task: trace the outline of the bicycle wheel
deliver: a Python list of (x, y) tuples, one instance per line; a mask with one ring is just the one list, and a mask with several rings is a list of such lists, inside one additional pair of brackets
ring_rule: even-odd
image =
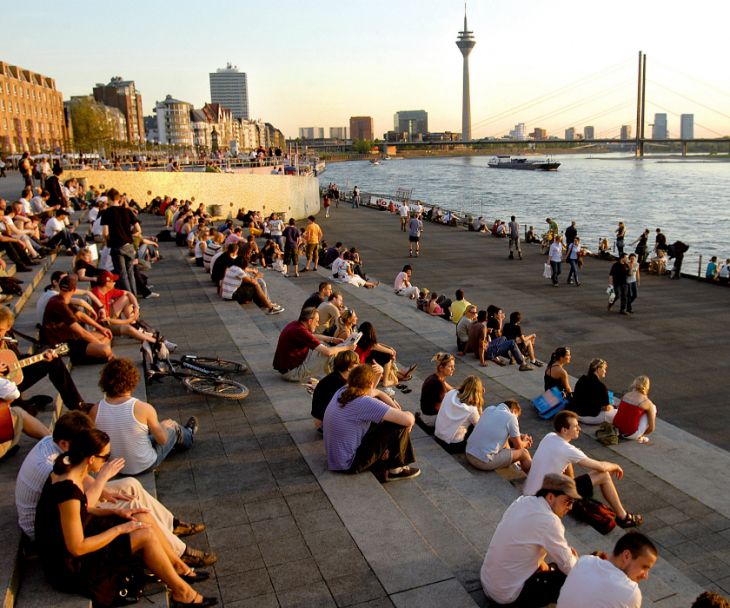
[(217, 358), (205, 357), (201, 357), (194, 355), (183, 355), (180, 360), (181, 365), (186, 368), (225, 373), (238, 373), (247, 369), (244, 364), (237, 362)]
[(248, 388), (242, 384), (231, 380), (213, 377), (188, 376), (182, 380), (184, 385), (191, 390), (198, 393), (206, 395), (235, 400), (241, 400), (247, 397), (249, 393)]

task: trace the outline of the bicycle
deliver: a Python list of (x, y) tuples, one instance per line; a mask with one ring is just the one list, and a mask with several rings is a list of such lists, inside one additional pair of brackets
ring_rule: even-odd
[(184, 355), (177, 359), (170, 358), (169, 354), (162, 356), (159, 348), (154, 348), (148, 343), (144, 343), (141, 348), (146, 382), (159, 381), (166, 377), (172, 377), (180, 381), (189, 390), (205, 395), (234, 400), (242, 400), (248, 396), (249, 390), (245, 385), (227, 378), (224, 374), (245, 372), (247, 368), (244, 364), (217, 358), (201, 357), (194, 355)]

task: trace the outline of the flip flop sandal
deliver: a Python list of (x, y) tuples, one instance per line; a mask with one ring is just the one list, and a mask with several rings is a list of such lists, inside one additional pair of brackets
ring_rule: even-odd
[(616, 518), (616, 523), (619, 527), (624, 528), (632, 528), (640, 526), (643, 522), (643, 516), (639, 514), (627, 513), (626, 517), (623, 519)]
[(407, 394), (412, 392), (412, 389), (408, 388), (403, 388), (405, 389), (400, 389), (403, 394)]
[(402, 390), (408, 388), (406, 384), (398, 384), (394, 386), (396, 387), (395, 388)]

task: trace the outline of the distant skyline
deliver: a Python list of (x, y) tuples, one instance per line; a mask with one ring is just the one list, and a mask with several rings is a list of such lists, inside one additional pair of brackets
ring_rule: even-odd
[[(393, 113), (402, 110), (425, 108), (431, 131), (461, 131), (461, 54), (454, 44), (463, 24), (464, 3), (459, 0), (280, 1), (276, 3), (222, 1), (211, 10), (197, 2), (179, 0), (173, 6), (132, 0), (109, 8), (98, 2), (74, 0), (61, 4), (40, 0), (29, 5), (13, 2), (3, 10), (3, 47), (0, 60), (52, 77), (65, 98), (91, 93), (93, 86), (118, 75), (134, 81), (142, 96), (145, 116), (168, 94), (199, 107), (210, 100), (208, 73), (232, 63), (248, 76), (250, 117), (266, 119), (292, 138), (304, 126), (345, 127), (351, 116), (372, 115), (377, 138), (392, 127)], [(596, 137), (617, 137), (621, 124), (635, 125), (637, 53), (642, 49), (647, 55), (647, 134), (655, 112), (667, 113), (670, 137), (680, 136), (680, 114), (695, 114), (694, 137), (730, 136), (730, 67), (724, 42), (730, 4), (699, 0), (688, 5), (675, 0), (615, 1), (609, 4), (572, 0), (504, 2), (473, 0), (468, 5), (469, 28), (480, 41), (470, 56), (472, 137), (502, 136), (521, 121), (530, 133), (536, 126), (562, 138), (567, 127), (595, 126)]]

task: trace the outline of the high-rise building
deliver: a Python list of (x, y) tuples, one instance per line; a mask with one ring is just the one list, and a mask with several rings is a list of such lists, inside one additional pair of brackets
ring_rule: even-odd
[(193, 146), (194, 136), (191, 121), (191, 111), (193, 108), (192, 104), (172, 98), (170, 94), (162, 101), (156, 102), (155, 112), (157, 116), (158, 134), (160, 144), (174, 145)]
[(353, 117), (350, 117), (349, 121), (350, 125), (350, 133), (352, 140), (366, 140), (371, 141), (374, 139), (373, 134), (374, 134), (373, 121), (372, 117), (368, 116), (357, 116)]
[(220, 68), (214, 73), (209, 73), (211, 100), (212, 103), (218, 103), (231, 110), (234, 118), (241, 119), (249, 119), (249, 102), (248, 95), (247, 74), (238, 70), (237, 66), (233, 66), (228, 62), (226, 68)]
[(694, 114), (681, 114), (681, 133), (680, 137), (684, 140), (689, 139), (694, 139)]
[(303, 128), (299, 128), (299, 137), (302, 139), (306, 139), (310, 140), (315, 139), (324, 139), (324, 127), (305, 127)]
[(68, 139), (68, 133), (64, 116), (64, 108), (62, 94), (56, 90), (55, 80), (19, 67), (0, 62), (0, 151), (9, 154), (21, 153), (27, 150), (32, 153), (51, 152), (58, 148), (63, 150)]
[(575, 134), (576, 136), (576, 129), (573, 127), (571, 127), (565, 130), (565, 140), (567, 141), (571, 141), (576, 139)]
[(409, 111), (400, 111), (395, 113), (394, 118), (394, 131), (399, 132), (405, 132), (409, 134), (409, 140), (418, 139), (428, 132), (428, 113), (424, 110), (411, 110)]
[(652, 139), (662, 140), (668, 138), (668, 132), (667, 113), (655, 113), (654, 120), (652, 127)]
[(330, 138), (335, 139), (344, 140), (348, 139), (348, 127), (329, 127), (329, 134)]
[(630, 125), (622, 125), (620, 131), (620, 139), (623, 140), (627, 140), (632, 138), (632, 126)]
[(585, 126), (583, 132), (583, 138), (586, 140), (591, 140), (595, 139), (595, 130), (594, 126)]
[(134, 81), (125, 81), (119, 76), (114, 76), (107, 85), (97, 84), (92, 91), (95, 100), (107, 106), (119, 108), (126, 120), (127, 140), (132, 143), (141, 143), (145, 141), (142, 96), (136, 89)]
[(546, 129), (540, 128), (535, 128), (533, 132), (529, 134), (529, 137), (537, 141), (547, 140), (547, 133)]
[(518, 123), (509, 133), (509, 137), (510, 139), (523, 141), (527, 139), (525, 123)]
[(464, 26), (463, 31), (459, 32), (456, 44), (463, 56), (463, 78), (462, 101), (462, 141), (468, 141), (472, 139), (471, 132), (470, 91), (469, 67), (468, 58), (471, 51), (476, 43), (473, 32), (468, 30), (466, 10), (465, 5)]

